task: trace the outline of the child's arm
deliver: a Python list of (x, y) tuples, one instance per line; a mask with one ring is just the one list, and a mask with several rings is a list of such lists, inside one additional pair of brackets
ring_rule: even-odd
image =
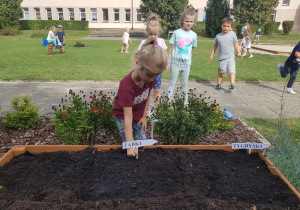
[(63, 45), (65, 42), (65, 34), (63, 37)]
[(123, 33), (122, 40), (124, 40), (125, 34), (126, 33)]
[(168, 59), (169, 69), (166, 70), (170, 70), (170, 62), (172, 53), (174, 49), (174, 45), (172, 44), (169, 51)]
[(295, 57), (300, 58), (300, 51), (296, 51), (295, 53)]
[(131, 44), (132, 44), (132, 42), (130, 38), (128, 38)]
[[(168, 62), (166, 69), (166, 70), (170, 70), (170, 63)], [(168, 52), (166, 48), (165, 53), (166, 51), (166, 55), (168, 58)]]
[(214, 46), (213, 46), (210, 58), (209, 62), (211, 62), (211, 61), (213, 58), (214, 54), (218, 47), (217, 43), (216, 45), (215, 43)]
[(143, 115), (137, 125), (140, 125), (138, 124), (142, 123), (142, 126), (140, 132), (141, 130), (142, 132), (143, 128), (146, 133), (147, 125), (147, 113), (150, 101), (150, 96), (151, 90), (150, 92), (145, 106)]
[(237, 52), (239, 57), (241, 57), (242, 60), (243, 58), (241, 54), (240, 49), (238, 42), (235, 42), (234, 45), (234, 47), (236, 51)]
[[(124, 127), (126, 142), (131, 142), (132, 140), (132, 132), (133, 134), (132, 127), (133, 118), (132, 113), (132, 107), (123, 107), (124, 117)], [(127, 151), (127, 155), (130, 156), (136, 156), (138, 155), (135, 147), (131, 148), (128, 148)]]

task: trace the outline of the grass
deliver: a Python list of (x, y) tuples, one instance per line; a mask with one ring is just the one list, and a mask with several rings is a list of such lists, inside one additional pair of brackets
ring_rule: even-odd
[[(245, 120), (249, 126), (254, 127), (258, 130), (259, 133), (264, 136), (267, 140), (271, 142), (272, 139), (271, 136), (272, 135), (274, 139), (279, 141), (278, 119), (260, 118), (246, 118)], [(298, 118), (287, 118), (286, 121), (286, 126), (289, 131), (289, 134), (292, 142), (300, 142), (300, 119)]]
[[(79, 39), (88, 35), (89, 31), (65, 31), (66, 35), (66, 53), (61, 55), (57, 49), (54, 56), (48, 56), (47, 51), (47, 47), (42, 47), (42, 37), (38, 38), (31, 38), (33, 31), (24, 31), (21, 35), (10, 37), (0, 37), (0, 44), (5, 51), (2, 55), (0, 63), (0, 80), (4, 80), (8, 81), (15, 80), (29, 80), (50, 81), (63, 80), (61, 81), (72, 80), (86, 80), (103, 81), (105, 80), (118, 81), (131, 71), (130, 61), (141, 40), (134, 40), (132, 45), (129, 48), (130, 54), (120, 54), (121, 40), (80, 40), (87, 46), (83, 48), (75, 48), (74, 45)], [(237, 81), (286, 81), (279, 76), (276, 66), (277, 63), (285, 61), (286, 57), (261, 54), (255, 54), (253, 59), (244, 58), (243, 60), (239, 58), (236, 59)], [(194, 49), (190, 76), (189, 79), (195, 81), (215, 81), (217, 72), (218, 63), (217, 54), (215, 56), (211, 64), (209, 58), (213, 44), (213, 38), (201, 37), (198, 38), (198, 47)], [(168, 81), (169, 77), (169, 72), (163, 73), (163, 80)], [(228, 81), (228, 76), (223, 79)]]

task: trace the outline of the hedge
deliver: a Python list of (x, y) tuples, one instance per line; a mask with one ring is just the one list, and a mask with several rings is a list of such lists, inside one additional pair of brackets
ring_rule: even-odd
[(196, 33), (198, 34), (196, 35), (203, 35), (204, 32), (205, 34), (205, 21), (198, 21), (197, 20), (196, 25), (192, 30)]
[(294, 24), (294, 21), (283, 21), (282, 25), (283, 31), (284, 34), (287, 35), (290, 33), (293, 28)]
[(88, 21), (76, 21), (58, 20), (19, 20), (20, 24), (21, 30), (47, 30), (51, 27), (49, 26), (56, 26), (56, 27), (60, 24), (64, 26), (62, 27), (66, 30), (88, 30)]

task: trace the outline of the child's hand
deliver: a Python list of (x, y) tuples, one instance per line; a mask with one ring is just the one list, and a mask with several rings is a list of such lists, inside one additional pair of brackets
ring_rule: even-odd
[(166, 70), (169, 71), (170, 71), (170, 64), (167, 64)]
[(142, 132), (143, 128), (146, 133), (147, 123), (147, 118), (146, 117), (142, 117), (138, 123), (137, 125), (139, 126), (140, 123), (142, 123), (142, 126), (140, 132), (141, 130)]
[(211, 62), (213, 58), (214, 57), (210, 57), (209, 63), (211, 63)]
[(240, 59), (243, 59), (243, 55), (242, 57), (241, 53), (239, 53), (238, 56), (242, 58)]
[(127, 151), (127, 156), (137, 156), (138, 154), (135, 147), (131, 147), (133, 148), (128, 148)]

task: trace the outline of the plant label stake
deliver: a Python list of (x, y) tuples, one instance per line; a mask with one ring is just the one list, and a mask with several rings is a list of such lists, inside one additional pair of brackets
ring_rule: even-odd
[(232, 143), (232, 149), (249, 149), (249, 154), (251, 154), (251, 149), (257, 149), (259, 150), (264, 149), (269, 147), (264, 144), (260, 143), (254, 143), (248, 142), (246, 143)]
[(155, 122), (159, 122), (157, 121), (159, 120), (155, 119), (151, 121), (151, 137), (153, 140), (153, 133)]
[[(138, 147), (147, 146), (152, 145), (158, 142), (157, 140), (152, 139), (149, 139), (145, 140), (137, 140), (129, 142), (123, 142), (122, 144), (122, 148), (124, 149), (133, 148), (131, 147), (136, 147), (136, 148), (138, 154)], [(136, 156), (136, 159), (138, 159), (138, 156)]]

